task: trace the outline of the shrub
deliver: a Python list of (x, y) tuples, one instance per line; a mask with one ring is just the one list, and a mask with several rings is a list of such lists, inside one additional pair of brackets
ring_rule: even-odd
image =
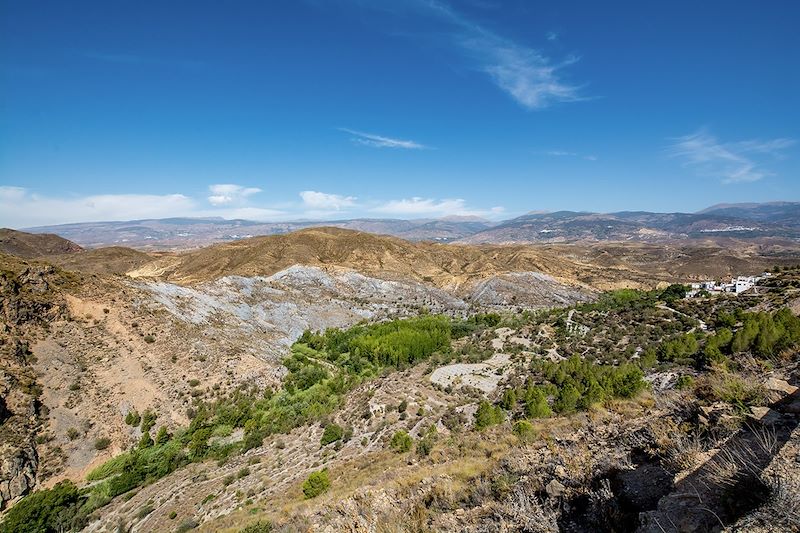
[(326, 445), (339, 440), (343, 437), (344, 433), (344, 429), (340, 426), (336, 424), (328, 424), (325, 428), (320, 442), (321, 446), (326, 446)]
[(168, 518), (172, 520), (175, 519), (177, 516), (177, 512), (173, 510), (173, 511), (170, 512), (168, 516), (170, 517)]
[(154, 511), (154, 507), (151, 505), (146, 505), (139, 510), (137, 514), (137, 518), (141, 520)]
[(199, 523), (192, 519), (190, 519), (181, 523), (177, 529), (176, 528), (176, 533), (186, 533), (186, 532), (196, 528), (199, 526)]
[(164, 444), (168, 442), (170, 438), (170, 434), (165, 426), (161, 426), (158, 431), (156, 435), (155, 442), (156, 445), (160, 445)]
[(408, 402), (404, 399), (399, 404), (397, 409), (399, 413), (405, 413), (407, 409), (408, 406)]
[(241, 479), (250, 475), (250, 471), (248, 467), (242, 467), (237, 473), (237, 479)]
[(144, 432), (148, 432), (155, 425), (155, 421), (157, 416), (152, 410), (148, 409), (142, 414), (141, 421), (141, 430)]
[(662, 343), (660, 347), (660, 359), (667, 361), (674, 361), (684, 359), (692, 356), (697, 353), (699, 348), (696, 337), (691, 333), (686, 333)]
[(154, 336), (152, 335), (145, 335), (143, 338), (143, 339), (146, 343), (151, 344), (155, 342), (156, 340)]
[(681, 375), (676, 381), (675, 388), (678, 390), (687, 390), (693, 387), (695, 382), (694, 378), (690, 375), (686, 374), (687, 375)]
[(132, 426), (138, 426), (141, 421), (141, 417), (138, 412), (134, 408), (127, 413), (125, 420), (125, 424)]
[(504, 420), (505, 416), (501, 408), (490, 404), (486, 401), (482, 401), (479, 406), (475, 414), (475, 426), (477, 430), (482, 430), (488, 427), (502, 423)]
[(139, 449), (143, 449), (151, 447), (154, 443), (149, 433), (147, 431), (142, 434), (137, 446)]
[(452, 432), (457, 432), (461, 430), (466, 423), (466, 418), (463, 412), (458, 411), (451, 407), (444, 414), (441, 419), (442, 424), (449, 430)]
[(715, 401), (722, 401), (730, 404), (742, 411), (747, 411), (748, 407), (766, 404), (767, 396), (764, 387), (758, 380), (737, 374), (724, 371), (719, 371), (708, 376), (706, 382), (701, 388), (700, 392), (709, 399)]
[(302, 489), (306, 499), (311, 499), (327, 491), (330, 486), (330, 482), (327, 468), (317, 472), (312, 472), (302, 485)]
[(500, 403), (503, 408), (507, 410), (513, 410), (517, 402), (516, 390), (514, 388), (510, 388), (505, 390), (502, 397), (501, 403)]
[(533, 426), (529, 421), (525, 420), (519, 420), (514, 423), (513, 428), (513, 433), (521, 440), (526, 442), (532, 440), (535, 436), (536, 432)]
[(76, 439), (80, 436), (80, 431), (73, 427), (71, 427), (67, 430), (66, 434), (70, 441), (74, 441)]
[(432, 450), (434, 445), (434, 440), (430, 439), (423, 438), (418, 441), (416, 447), (416, 451), (418, 455), (423, 456), (428, 456)]
[(199, 385), (200, 383), (201, 382), (197, 379), (190, 379), (188, 382), (189, 386), (191, 387), (195, 387)]
[(413, 441), (409, 434), (404, 430), (399, 430), (394, 433), (390, 442), (390, 446), (395, 452), (400, 453), (404, 453), (409, 451), (413, 445)]
[(273, 529), (272, 523), (267, 521), (259, 521), (245, 527), (238, 532), (241, 533), (272, 533)]
[(105, 437), (101, 437), (101, 438), (96, 439), (94, 443), (94, 446), (96, 450), (103, 450), (107, 449), (110, 445), (111, 444), (111, 440), (109, 438)]
[(431, 425), (422, 437), (422, 438), (417, 441), (416, 448), (417, 454), (421, 456), (428, 456), (433, 449), (437, 436), (436, 425)]
[[(80, 493), (75, 485), (70, 481), (62, 481), (50, 489), (38, 490), (27, 496), (9, 510), (0, 524), (0, 532), (4, 533), (31, 532), (47, 532), (63, 530), (72, 530), (74, 526), (78, 526), (75, 522), (78, 510), (78, 505), (81, 500)], [(81, 529), (79, 526), (73, 529)]]

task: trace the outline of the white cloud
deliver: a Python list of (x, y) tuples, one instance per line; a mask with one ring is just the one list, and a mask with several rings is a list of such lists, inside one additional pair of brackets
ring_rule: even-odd
[(261, 189), (253, 187), (244, 187), (240, 185), (232, 184), (214, 184), (209, 186), (209, 190), (211, 194), (208, 198), (209, 203), (215, 206), (224, 205), (236, 204), (240, 203), (249, 197), (262, 191)]
[[(472, 56), (479, 65), (479, 69), (488, 74), (498, 87), (509, 94), (521, 105), (531, 110), (545, 108), (556, 102), (572, 102), (587, 99), (580, 94), (580, 88), (563, 80), (561, 70), (579, 61), (577, 57), (571, 56), (559, 62), (553, 62), (540, 51), (515, 42), (499, 35), (462, 16), (446, 4), (433, 0), (425, 4), (435, 14), (459, 28), (454, 43)], [(546, 36), (549, 41), (558, 36), (552, 32)]]
[[(290, 202), (265, 206), (220, 204), (209, 206), (202, 197), (196, 199), (180, 194), (105, 194), (65, 197), (42, 196), (22, 187), (0, 185), (0, 226), (16, 228), (99, 221), (117, 221), (179, 217), (216, 217), (262, 221), (281, 221), (301, 219), (334, 220), (346, 213), (348, 218), (379, 215), (403, 218), (419, 218), (455, 216), (473, 216), (487, 218), (498, 218), (505, 213), (503, 207), (477, 208), (470, 206), (462, 199), (436, 199), (416, 197), (388, 201), (372, 200), (361, 203), (355, 197), (314, 191), (299, 192), (302, 202)], [(215, 189), (219, 193), (231, 193), (232, 189)]]
[(693, 168), (699, 173), (720, 178), (723, 183), (739, 183), (757, 181), (773, 174), (763, 167), (764, 162), (758, 156), (782, 157), (781, 151), (796, 143), (793, 139), (780, 138), (769, 140), (751, 140), (723, 143), (705, 130), (702, 129), (694, 133), (674, 139), (674, 143), (669, 150), (671, 154), (684, 160), (684, 164)]
[(188, 216), (194, 211), (196, 204), (192, 199), (181, 194), (154, 195), (142, 194), (109, 194), (67, 198), (47, 197), (32, 193), (26, 189), (12, 186), (0, 186), (0, 224), (14, 228), (74, 222), (123, 220)]
[(427, 149), (428, 147), (415, 141), (395, 139), (379, 135), (362, 132), (345, 128), (338, 128), (342, 131), (356, 136), (352, 138), (353, 142), (368, 146), (382, 148), (420, 149)]
[(546, 33), (546, 37), (548, 41), (554, 41), (558, 39), (558, 33), (553, 31), (550, 31)]
[(427, 217), (458, 216), (476, 216), (480, 217), (497, 216), (504, 212), (504, 208), (498, 206), (487, 210), (469, 208), (464, 199), (444, 199), (440, 200), (416, 197), (406, 199), (392, 200), (371, 208), (371, 212), (403, 217)]
[(316, 191), (303, 191), (299, 193), (304, 205), (307, 209), (314, 210), (328, 211), (329, 210), (338, 211), (343, 209), (355, 207), (357, 198), (356, 197), (325, 193)]

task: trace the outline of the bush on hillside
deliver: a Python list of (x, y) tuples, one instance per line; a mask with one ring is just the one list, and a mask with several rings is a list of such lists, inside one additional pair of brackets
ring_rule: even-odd
[(306, 499), (311, 499), (327, 491), (330, 486), (330, 481), (327, 468), (317, 472), (312, 472), (303, 484), (302, 489)]

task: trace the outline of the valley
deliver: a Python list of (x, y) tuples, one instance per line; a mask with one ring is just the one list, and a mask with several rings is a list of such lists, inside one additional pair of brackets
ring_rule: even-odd
[[(341, 229), (314, 228), (282, 236), (259, 237), (181, 253), (146, 253), (116, 248), (85, 250), (49, 241), (39, 254), (34, 237), (19, 234), (29, 258), (3, 254), (4, 447), (1, 492), (8, 520), (55, 490), (65, 490), (64, 525), (94, 531), (240, 530), (252, 521), (279, 531), (331, 531), (413, 520), (417, 528), (485, 531), (504, 526), (552, 532), (567, 527), (606, 527), (586, 512), (565, 514), (557, 503), (602, 498), (600, 520), (624, 520), (629, 531), (676, 514), (706, 524), (693, 510), (667, 510), (670, 477), (650, 500), (622, 503), (640, 471), (649, 472), (679, 445), (662, 439), (694, 439), (701, 457), (747, 430), (751, 417), (784, 416), (782, 423), (764, 425), (786, 444), (771, 450), (764, 470), (778, 469), (798, 441), (791, 424), (796, 367), (794, 322), (779, 326), (788, 336), (777, 352), (747, 355), (750, 346), (718, 338), (721, 316), (798, 307), (796, 254), (759, 254), (759, 248), (670, 247), (622, 244), (469, 246), (417, 243)], [(662, 301), (669, 283), (759, 271), (780, 265), (758, 297), (719, 296), (709, 299)], [(303, 494), (303, 483), (323, 468), (331, 488), (312, 499)], [(760, 386), (759, 359), (769, 356), (771, 382)], [(744, 518), (745, 510), (718, 508), (730, 525)], [(594, 492), (603, 479), (611, 479), (610, 492)], [(393, 328), (410, 328), (409, 337), (395, 336)], [(682, 425), (685, 436), (675, 435), (669, 424)], [(672, 467), (678, 480), (688, 466)], [(405, 353), (404, 342), (423, 343)], [(777, 400), (786, 406), (760, 411)], [(731, 491), (741, 482), (734, 472)]]

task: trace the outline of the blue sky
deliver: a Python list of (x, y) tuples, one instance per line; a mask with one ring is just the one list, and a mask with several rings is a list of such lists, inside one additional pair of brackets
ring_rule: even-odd
[(307, 218), (479, 216), (501, 220), (536, 209), (694, 211), (717, 202), (800, 200), (800, 3), (794, 1), (750, 2), (604, 2), (320, 0), (259, 2), (173, 1), (33, 2), (0, 0), (0, 225), (15, 227), (69, 222), (175, 216), (216, 216), (272, 220)]

